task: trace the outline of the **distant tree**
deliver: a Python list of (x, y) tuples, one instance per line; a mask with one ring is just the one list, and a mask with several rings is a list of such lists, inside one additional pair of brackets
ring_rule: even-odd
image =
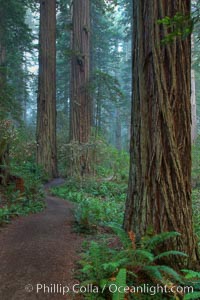
[(91, 2), (91, 20), (92, 24), (91, 33), (91, 79), (92, 89), (93, 111), (93, 126), (98, 134), (103, 134), (109, 143), (115, 145), (118, 149), (123, 148), (127, 149), (129, 132), (130, 114), (131, 92), (131, 39), (130, 35), (131, 27), (131, 15), (130, 4), (131, 0), (127, 2), (123, 0), (117, 1), (118, 5), (116, 7), (116, 1), (102, 1), (96, 0)]
[(36, 136), (37, 140), (37, 163), (42, 166), (50, 177), (56, 177), (57, 175), (56, 139), (56, 0), (40, 0), (40, 25), (39, 48), (39, 89), (38, 93), (37, 116), (37, 132)]
[(190, 16), (190, 1), (175, 0), (171, 1), (134, 1), (133, 9), (134, 15), (133, 52), (133, 90), (131, 136), (131, 155), (129, 185), (124, 222), (124, 228), (128, 231), (133, 230), (138, 241), (150, 231), (154, 234), (169, 231), (177, 231), (182, 235), (164, 245), (165, 249), (173, 248), (188, 254), (188, 259), (170, 258), (169, 264), (177, 266), (182, 265), (195, 266), (199, 257), (196, 239), (193, 232), (191, 190), (191, 114), (190, 103), (191, 81), (190, 67), (191, 45), (189, 37), (184, 39), (176, 36), (172, 42), (163, 44), (162, 40), (169, 32), (164, 25), (158, 25), (157, 21), (165, 16), (172, 17), (178, 12), (185, 16)]
[(31, 31), (26, 23), (26, 13), (29, 1), (20, 0), (18, 1), (0, 1), (0, 104), (1, 108), (0, 115), (0, 119), (8, 118), (12, 118), (18, 121), (22, 120), (21, 115), (23, 107), (23, 102), (26, 91), (26, 82), (21, 78), (25, 78), (27, 73), (23, 67), (24, 61), (24, 51), (30, 52), (32, 47), (32, 36)]
[(90, 141), (91, 125), (91, 103), (88, 86), (89, 85), (90, 57), (90, 0), (85, 0), (83, 1), (75, 0), (73, 2), (73, 16), (72, 25), (73, 29), (72, 44), (72, 54), (71, 77), (71, 102), (70, 137), (70, 141), (78, 144), (83, 150), (80, 156), (78, 157), (72, 153), (72, 162), (71, 171), (83, 175), (90, 172), (89, 152), (86, 144)]
[(20, 0), (18, 1), (0, 1), (0, 183), (7, 184), (9, 177), (9, 151), (10, 145), (13, 141), (12, 130), (12, 125), (14, 122), (19, 125), (23, 119), (22, 115), (24, 98), (27, 91), (27, 87), (24, 78), (26, 77), (27, 73), (23, 66), (24, 66), (24, 51), (30, 52), (32, 48), (32, 35), (30, 30), (26, 23), (26, 11), (30, 1)]
[(71, 0), (60, 0), (59, 3), (57, 15), (57, 53), (56, 57), (57, 71), (56, 81), (57, 93), (57, 130), (58, 134), (62, 135), (63, 139), (66, 144), (66, 140), (69, 141), (69, 129), (70, 109), (69, 105), (70, 91), (70, 61), (71, 57), (70, 44), (70, 40), (72, 28), (71, 23)]

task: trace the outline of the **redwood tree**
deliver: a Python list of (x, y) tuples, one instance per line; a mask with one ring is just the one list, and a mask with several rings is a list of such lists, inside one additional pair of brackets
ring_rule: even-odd
[(56, 0), (40, 0), (40, 26), (39, 49), (39, 80), (38, 103), (37, 128), (37, 161), (39, 165), (43, 166), (45, 170), (50, 177), (57, 177), (56, 145)]
[[(190, 104), (191, 82), (190, 66), (191, 62), (191, 48), (190, 37), (184, 39), (175, 36), (173, 43), (162, 44), (162, 40), (169, 32), (163, 24), (159, 25), (157, 21), (167, 16), (172, 17), (178, 12), (185, 16), (190, 16), (190, 1), (174, 0), (146, 0), (144, 1), (134, 1), (134, 5), (133, 62), (133, 85), (131, 143), (131, 158), (129, 186), (124, 222), (124, 229), (134, 231), (138, 240), (147, 233), (148, 229), (152, 229), (155, 234), (168, 231), (175, 231), (182, 233), (180, 237), (167, 243), (164, 248), (171, 248), (185, 252), (190, 256), (186, 262), (189, 266), (198, 259), (197, 244), (193, 231), (192, 216), (191, 185), (191, 111)], [(173, 263), (177, 265), (184, 262), (178, 258)]]
[(86, 0), (82, 1), (78, 0), (73, 0), (73, 20), (72, 52), (73, 54), (71, 68), (71, 109), (70, 132), (70, 138), (71, 142), (78, 147), (72, 149), (71, 171), (83, 175), (89, 172), (89, 158), (88, 143), (90, 138), (91, 122), (91, 103), (88, 90), (89, 76), (89, 68), (90, 36), (90, 1)]

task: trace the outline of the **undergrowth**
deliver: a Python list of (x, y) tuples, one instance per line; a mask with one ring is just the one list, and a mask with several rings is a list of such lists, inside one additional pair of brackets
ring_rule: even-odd
[[(135, 299), (174, 299), (178, 300), (183, 299), (200, 299), (200, 274), (191, 270), (184, 270), (178, 271), (171, 268), (166, 264), (161, 262), (166, 258), (171, 259), (175, 255), (186, 256), (184, 253), (174, 250), (158, 253), (156, 250), (157, 245), (169, 239), (180, 235), (176, 232), (168, 233), (163, 233), (157, 236), (148, 236), (143, 238), (142, 242), (139, 246), (135, 244), (135, 239), (134, 235), (131, 231), (128, 236), (121, 228), (123, 217), (127, 188), (127, 184), (123, 183), (108, 181), (96, 181), (92, 180), (84, 181), (75, 181), (71, 180), (61, 187), (56, 187), (52, 189), (52, 193), (60, 197), (77, 203), (75, 214), (76, 222), (80, 231), (85, 232), (95, 233), (84, 246), (84, 250), (80, 264), (79, 280), (83, 286), (87, 287), (91, 285), (98, 288), (98, 293), (89, 291), (84, 294), (85, 299), (110, 299), (114, 300)], [(195, 229), (198, 234), (200, 226), (198, 222), (199, 211), (196, 209), (195, 224)], [(197, 207), (199, 192), (196, 191), (193, 195), (194, 207)], [(110, 229), (107, 232), (99, 230), (104, 226)], [(119, 286), (121, 293), (114, 289)], [(171, 293), (171, 287), (175, 290)], [(160, 290), (156, 287), (160, 286)]]
[[(143, 238), (141, 245), (136, 245), (134, 233), (130, 231), (128, 236), (121, 228), (123, 218), (127, 188), (127, 180), (123, 181), (118, 178), (116, 181), (104, 180), (71, 180), (61, 187), (56, 187), (51, 190), (53, 194), (60, 197), (77, 203), (75, 214), (76, 223), (80, 232), (95, 233), (84, 244), (84, 251), (81, 257), (79, 273), (78, 275), (82, 285), (86, 287), (90, 285), (97, 287), (99, 293), (88, 291), (84, 294), (85, 299), (110, 299), (114, 300), (143, 299), (174, 299), (179, 300), (196, 299), (200, 299), (200, 273), (192, 270), (175, 270), (168, 266), (166, 262), (172, 259), (176, 255), (183, 257), (187, 255), (172, 249), (171, 251), (159, 252), (157, 246), (161, 244), (170, 238), (176, 238), (179, 234), (175, 232), (165, 233), (155, 236), (148, 236)], [(195, 154), (199, 147), (193, 149), (193, 164), (192, 177), (194, 186), (192, 195), (193, 203), (194, 229), (199, 239), (200, 237), (200, 208), (199, 204), (200, 192), (199, 188), (200, 184), (199, 175), (199, 156)], [(115, 174), (115, 172), (110, 172), (98, 165), (98, 174), (105, 178), (111, 174)], [(101, 230), (104, 226), (110, 230), (101, 232)], [(118, 170), (120, 171), (120, 164)]]
[(193, 188), (192, 195), (193, 212), (194, 225), (194, 228), (200, 242), (200, 189), (198, 188), (194, 189)]
[(27, 215), (31, 213), (35, 213), (43, 210), (45, 206), (44, 202), (40, 200), (41, 201), (37, 201), (29, 200), (23, 197), (19, 197), (17, 200), (17, 202), (10, 205), (6, 205), (0, 208), (0, 225), (4, 224), (5, 223), (9, 223), (12, 219), (13, 218), (17, 216), (23, 216)]
[(127, 189), (127, 183), (119, 183), (108, 181), (102, 181), (96, 182), (91, 180), (89, 181), (69, 181), (61, 187), (56, 187), (51, 190), (53, 194), (60, 197), (77, 203), (77, 207), (75, 213), (75, 217), (80, 231), (92, 231), (96, 230), (98, 226), (106, 225), (108, 223), (113, 221), (119, 224), (122, 224), (125, 201)]
[(15, 183), (10, 182), (9, 184), (0, 188), (0, 225), (7, 223), (11, 221), (13, 217), (27, 215), (31, 213), (35, 213), (41, 211), (45, 208), (44, 197), (44, 193), (42, 184), (43, 176), (42, 170), (32, 163), (28, 162), (18, 165), (13, 162), (10, 167), (11, 172), (13, 176), (16, 176), (22, 179), (24, 183), (24, 192), (21, 192), (15, 188)]
[(183, 270), (178, 272), (162, 262), (163, 258), (171, 258), (175, 255), (184, 256), (188, 255), (174, 250), (157, 253), (157, 246), (168, 239), (177, 237), (179, 234), (175, 232), (166, 232), (150, 238), (144, 238), (140, 247), (136, 247), (134, 234), (130, 231), (129, 236), (121, 229), (116, 225), (112, 227), (119, 239), (118, 243), (118, 247), (113, 247), (109, 237), (103, 241), (91, 241), (89, 245), (85, 245), (85, 251), (80, 262), (81, 268), (79, 275), (83, 286), (90, 284), (98, 290), (98, 293), (85, 292), (85, 299), (117, 299), (121, 300), (128, 299), (177, 299), (200, 299), (200, 273), (189, 270)]

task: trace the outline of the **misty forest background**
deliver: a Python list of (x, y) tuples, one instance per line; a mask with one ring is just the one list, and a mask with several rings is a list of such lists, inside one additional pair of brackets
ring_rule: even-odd
[[(78, 232), (90, 238), (83, 251), (85, 256), (81, 263), (79, 275), (82, 281), (87, 280), (101, 287), (103, 283), (113, 281), (126, 285), (132, 282), (136, 285), (146, 282), (170, 286), (190, 283), (196, 291), (192, 294), (178, 293), (153, 296), (157, 299), (200, 299), (199, 247), (200, 229), (200, 136), (200, 74), (199, 35), (200, 1), (147, 1), (117, 0), (43, 0), (39, 1), (19, 0), (0, 1), (0, 222), (2, 226), (12, 221), (13, 217), (39, 212), (45, 208), (43, 184), (55, 178), (65, 178), (65, 184), (52, 188), (51, 194), (76, 203), (74, 214)], [(85, 295), (90, 299), (112, 299), (107, 289), (103, 295)], [(133, 299), (148, 299), (148, 295), (139, 294)], [(121, 299), (131, 299), (131, 295), (120, 294)], [(109, 246), (110, 239), (115, 241)]]

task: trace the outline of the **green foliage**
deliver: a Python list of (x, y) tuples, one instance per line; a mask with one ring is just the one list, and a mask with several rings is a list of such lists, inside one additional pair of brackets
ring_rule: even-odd
[(29, 200), (24, 197), (19, 196), (19, 194), (16, 194), (15, 197), (15, 201), (12, 200), (13, 204), (10, 205), (6, 205), (0, 208), (0, 225), (2, 225), (5, 223), (9, 223), (13, 217), (19, 216), (23, 216), (27, 215), (31, 213), (36, 213), (43, 210), (45, 206), (44, 202), (40, 200), (37, 201), (33, 200)]
[(193, 189), (192, 194), (192, 198), (193, 212), (194, 228), (199, 240), (200, 240), (200, 201), (199, 203), (200, 192), (199, 188), (195, 188), (197, 189)]
[(44, 200), (44, 194), (43, 187), (41, 183), (43, 176), (42, 170), (36, 165), (28, 162), (21, 165), (16, 164), (13, 160), (10, 166), (10, 172), (16, 177), (21, 179), (24, 183), (24, 187), (25, 189), (23, 193), (18, 190), (16, 190), (15, 183), (10, 182), (9, 185), (5, 186), (1, 188), (0, 193), (2, 200), (0, 211), (0, 224), (6, 223), (10, 222), (13, 217), (23, 215), (27, 215), (31, 213), (35, 213), (40, 211), (44, 209), (45, 205)]
[[(115, 282), (117, 287), (122, 287), (122, 289), (126, 287), (126, 270), (125, 268), (121, 268), (118, 273), (116, 277), (116, 278)], [(112, 300), (124, 300), (125, 293), (124, 291), (122, 292), (117, 291), (117, 292), (113, 294)]]
[(184, 300), (189, 300), (198, 299), (196, 300), (200, 299), (200, 292), (194, 292), (192, 293), (186, 294), (183, 299)]
[(27, 7), (28, 1), (21, 0), (17, 1), (11, 0), (9, 2), (5, 1), (1, 1), (0, 36), (1, 34), (1, 61), (0, 70), (1, 74), (0, 78), (1, 82), (0, 105), (1, 106), (0, 119), (7, 118), (11, 118), (20, 122), (22, 118), (22, 107), (25, 100), (27, 103), (27, 80), (28, 74), (27, 70), (24, 66), (24, 58), (25, 52), (31, 52), (33, 48), (32, 43), (33, 35), (26, 21)]
[(10, 150), (9, 151), (9, 155), (12, 162), (16, 165), (22, 165), (27, 163), (32, 164), (34, 164), (36, 159), (35, 155), (36, 151), (35, 130), (33, 128), (26, 126), (21, 126), (16, 129), (15, 130), (15, 139), (12, 139), (12, 141), (9, 146)]
[[(90, 245), (82, 255), (82, 259), (80, 263), (82, 267), (81, 271), (82, 285), (90, 283), (100, 287), (100, 295), (107, 299), (112, 296), (112, 299), (124, 299), (125, 294), (122, 288), (121, 292), (111, 293), (109, 287), (114, 284), (119, 287), (136, 286), (142, 287), (142, 285), (148, 282), (149, 286), (154, 286), (158, 284), (170, 288), (171, 285), (184, 284), (184, 278), (178, 272), (166, 265), (159, 264), (157, 258), (170, 257), (174, 255), (180, 255), (187, 256), (183, 253), (178, 251), (173, 251), (163, 252), (156, 256), (158, 242), (163, 243), (168, 239), (177, 236), (174, 232), (170, 233), (165, 233), (149, 238), (148, 244), (144, 238), (145, 243), (140, 245), (140, 248), (135, 248), (135, 243), (134, 236), (130, 234), (130, 239), (125, 232), (117, 226), (112, 226), (113, 230), (115, 227), (115, 232), (119, 233), (118, 238), (119, 238), (117, 247), (113, 247), (111, 242), (113, 237), (106, 238), (106, 241), (96, 242), (92, 241)], [(144, 293), (143, 295), (140, 293), (134, 293), (134, 299), (150, 299), (152, 294)], [(159, 296), (163, 299), (167, 299), (169, 295), (162, 295), (155, 295), (155, 299), (161, 299)], [(175, 300), (175, 294), (170, 296)]]
[(150, 238), (150, 240), (147, 236), (147, 241), (145, 237), (143, 238), (144, 244), (143, 243), (144, 247), (145, 248), (151, 250), (153, 249), (161, 243), (166, 240), (172, 238), (179, 236), (180, 236), (180, 233), (176, 232), (164, 232), (158, 235), (156, 235)]
[(96, 177), (111, 178), (117, 181), (128, 181), (129, 163), (129, 156), (128, 152), (124, 151), (120, 151), (105, 141), (105, 139), (101, 136), (96, 135), (94, 128), (90, 141), (86, 144), (80, 144), (76, 142), (72, 142), (67, 144), (63, 142), (59, 134), (59, 161), (60, 169), (64, 175), (69, 175), (69, 170), (70, 166), (69, 164), (71, 157), (72, 153), (75, 160), (79, 162), (79, 160), (83, 154), (89, 154), (90, 159), (91, 163), (91, 174)]
[(96, 175), (102, 177), (107, 177), (111, 176), (112, 178), (113, 179), (120, 182), (123, 181), (127, 182), (128, 180), (129, 166), (129, 156), (128, 152), (124, 151), (120, 151), (111, 145), (110, 145), (104, 141), (104, 139), (99, 136), (100, 137), (96, 137), (95, 143), (96, 143), (95, 147), (94, 152), (95, 159), (94, 160), (95, 162), (93, 167)]
[(77, 182), (79, 181), (70, 181), (65, 185), (60, 187), (56, 187), (51, 190), (53, 194), (65, 199), (78, 203), (75, 213), (75, 217), (79, 227), (80, 231), (92, 231), (96, 230), (99, 225), (104, 225), (110, 222), (114, 221), (117, 223), (122, 224), (123, 215), (126, 195), (127, 184), (121, 183), (121, 184), (109, 181), (98, 182), (92, 181), (86, 180), (88, 181)]
[(44, 197), (44, 193), (43, 189), (42, 182), (47, 180), (46, 174), (44, 173), (43, 169), (38, 166), (34, 163), (29, 162), (25, 162), (20, 165), (16, 164), (14, 160), (11, 165), (11, 170), (12, 174), (18, 177), (23, 178), (25, 187), (25, 195), (27, 199), (32, 200), (40, 199)]
[(197, 235), (200, 241), (200, 204), (199, 200), (200, 194), (200, 188), (199, 190), (200, 184), (200, 136), (198, 136), (195, 142), (192, 146), (192, 188), (193, 186), (192, 195), (193, 215), (194, 224), (194, 228)]
[(193, 187), (198, 187), (198, 186), (200, 183), (200, 150), (200, 137), (199, 135), (195, 141), (195, 142), (192, 146), (192, 183)]
[(84, 230), (97, 229), (97, 225), (102, 225), (106, 224), (110, 222), (114, 219), (120, 223), (122, 223), (123, 217), (123, 210), (124, 206), (123, 204), (119, 205), (120, 204), (116, 205), (115, 201), (109, 200), (111, 201), (103, 201), (96, 198), (86, 198), (81, 201), (78, 206), (75, 213), (75, 217), (78, 224), (81, 230), (86, 231)]
[[(17, 160), (19, 154), (13, 155), (12, 153), (11, 160), (9, 167), (9, 174), (12, 174), (11, 178), (8, 184), (1, 188), (0, 193), (1, 197), (0, 220), (0, 224), (9, 223), (13, 217), (23, 215), (27, 215), (31, 213), (35, 213), (40, 211), (44, 209), (45, 205), (43, 200), (44, 198), (44, 193), (43, 188), (41, 182), (44, 177), (41, 169), (35, 164), (31, 162), (27, 161), (23, 161)], [(24, 184), (24, 192), (17, 190), (14, 181), (12, 183), (12, 177), (21, 179)], [(13, 145), (15, 142), (13, 138)], [(5, 167), (8, 168), (8, 166)]]
[(12, 140), (12, 142), (16, 139), (17, 133), (16, 129), (14, 129), (14, 128), (11, 121), (9, 120), (1, 120), (0, 123), (0, 160), (6, 149), (11, 142)]
[[(98, 134), (102, 134), (110, 144), (117, 145), (116, 140), (116, 133), (117, 129), (116, 122), (116, 111), (118, 110), (120, 117), (120, 122), (123, 133), (121, 138), (122, 148), (124, 149), (128, 149), (128, 143), (127, 141), (129, 132), (128, 125), (130, 113), (131, 93), (131, 64), (130, 60), (131, 56), (131, 12), (132, 4), (130, 0), (126, 1), (117, 1), (117, 6), (111, 4), (115, 1), (106, 1), (96, 0), (91, 2), (91, 10), (92, 32), (91, 36), (93, 68), (91, 76), (91, 91), (94, 104), (94, 113), (95, 129)], [(112, 9), (108, 9), (111, 5)], [(126, 35), (129, 31), (129, 36)]]
[(185, 276), (186, 279), (200, 279), (200, 272), (196, 272), (192, 270), (183, 269), (182, 272), (186, 273)]
[(189, 270), (185, 269), (181, 271), (184, 273), (185, 285), (192, 287), (193, 287), (194, 292), (186, 294), (183, 299), (185, 300), (190, 299), (199, 299), (200, 297), (200, 272), (196, 272), (192, 270)]
[[(101, 71), (100, 70), (96, 70), (93, 74), (93, 76), (91, 84), (89, 87), (92, 93), (93, 92), (98, 91), (98, 95), (100, 93), (103, 100), (105, 97), (105, 95), (109, 95), (110, 100), (116, 102), (118, 97), (123, 98), (123, 94), (120, 88), (120, 85), (117, 79), (109, 74)], [(101, 91), (98, 90), (101, 89)]]
[(193, 22), (190, 16), (188, 15), (184, 15), (179, 12), (177, 12), (173, 17), (169, 17), (167, 16), (157, 22), (157, 23), (161, 25), (162, 24), (166, 30), (165, 34), (166, 34), (162, 40), (163, 44), (169, 43), (174, 41), (177, 37), (186, 38), (192, 32), (193, 28)]

